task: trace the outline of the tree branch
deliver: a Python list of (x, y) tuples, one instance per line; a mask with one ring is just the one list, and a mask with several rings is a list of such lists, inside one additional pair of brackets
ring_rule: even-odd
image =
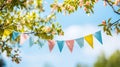
[(112, 22), (112, 26), (118, 23), (119, 23), (120, 19), (119, 19), (113, 23)]
[(117, 11), (115, 9), (111, 3), (107, 0), (105, 0), (108, 4), (113, 10), (116, 14), (120, 15), (120, 13)]
[(4, 2), (0, 7), (0, 11), (2, 11), (6, 4), (6, 2)]

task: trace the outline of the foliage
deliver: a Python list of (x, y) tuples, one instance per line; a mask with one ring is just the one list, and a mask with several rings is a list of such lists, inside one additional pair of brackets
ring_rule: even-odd
[[(86, 14), (94, 13), (94, 11), (93, 9), (96, 2), (97, 4), (98, 0), (65, 0), (61, 3), (60, 4), (58, 0), (54, 0), (54, 2), (50, 5), (51, 9), (51, 10), (50, 14), (44, 17), (41, 17), (41, 14), (45, 11), (44, 7), (43, 0), (0, 0), (0, 48), (2, 53), (5, 52), (7, 56), (12, 58), (12, 61), (16, 61), (14, 62), (19, 63), (21, 59), (20, 60), (19, 52), (19, 48), (15, 50), (11, 45), (15, 44), (19, 42), (20, 37), (19, 37), (14, 41), (11, 40), (12, 34), (11, 34), (4, 39), (2, 39), (4, 32), (4, 30), (8, 30), (12, 32), (15, 31), (26, 34), (33, 34), (35, 36), (45, 40), (53, 39), (55, 35), (62, 35), (65, 33), (62, 30), (62, 26), (55, 22), (57, 12), (58, 13), (60, 13), (64, 12), (65, 14), (69, 14), (73, 13), (79, 9), (77, 8), (83, 8)], [(118, 21), (112, 23), (110, 18), (108, 21), (104, 21), (100, 26), (102, 26), (104, 30), (108, 35), (112, 35), (111, 32), (112, 28), (115, 28), (115, 31), (116, 29), (118, 34), (120, 31), (119, 27), (120, 27), (119, 20), (116, 20)], [(120, 7), (120, 0), (103, 0), (104, 2), (104, 6), (108, 5), (107, 4), (112, 7), (113, 11), (117, 14), (120, 15), (120, 8), (117, 9), (119, 10), (115, 10), (113, 5), (115, 4), (116, 6)]]
[(64, 34), (61, 28), (61, 24), (60, 26), (59, 24), (55, 22), (55, 17), (56, 19), (55, 13), (49, 13), (51, 14), (45, 17), (41, 17), (40, 15), (45, 11), (43, 8), (43, 1), (41, 0), (1, 0), (0, 3), (1, 7), (0, 8), (0, 46), (1, 52), (6, 52), (6, 54), (7, 56), (12, 58), (12, 61), (16, 61), (14, 62), (18, 63), (22, 60), (21, 59), (19, 55), (19, 49), (16, 49), (15, 51), (14, 47), (10, 47), (19, 42), (20, 37), (19, 37), (14, 41), (10, 38), (12, 38), (12, 34), (11, 34), (4, 39), (2, 38), (4, 33), (4, 30), (8, 30), (12, 32), (15, 31), (26, 34), (33, 34), (33, 35), (42, 39), (49, 40), (49, 39), (53, 39), (55, 35), (62, 35)]
[(101, 55), (97, 60), (94, 65), (94, 67), (106, 67), (107, 61), (106, 57), (105, 57), (104, 53), (102, 54)]
[(120, 67), (120, 63), (119, 65), (120, 61), (120, 51), (118, 50), (112, 54), (108, 60), (107, 67)]
[(78, 7), (82, 8), (83, 7), (87, 14), (92, 13), (90, 12), (94, 13), (93, 9), (94, 5), (97, 1), (98, 0), (64, 0), (64, 2), (59, 4), (56, 0), (52, 5), (51, 3), (51, 8), (52, 6), (53, 10), (57, 10), (57, 12), (62, 12), (63, 10), (66, 14), (66, 12), (70, 14), (71, 13), (72, 13), (78, 9)]
[(82, 64), (78, 63), (75, 67), (89, 67), (85, 64)]
[(104, 57), (106, 56), (102, 54), (95, 63), (94, 66), (95, 67), (120, 67), (120, 63), (119, 65), (120, 61), (120, 51), (118, 50), (114, 52), (108, 59)]
[[(103, 23), (98, 26), (102, 26), (105, 33), (108, 35), (112, 36), (112, 35), (111, 31), (115, 30), (115, 31), (118, 35), (120, 32), (120, 22), (119, 24), (120, 20), (119, 18), (117, 21), (111, 21), (112, 18), (109, 18), (109, 19), (105, 21), (104, 19), (102, 22)], [(116, 1), (112, 0), (104, 0), (105, 5), (106, 3), (113, 9), (114, 13), (117, 13), (115, 14), (120, 15), (120, 0), (114, 0)], [(117, 8), (114, 7), (118, 6), (117, 7)]]
[[(64, 12), (66, 15), (66, 13), (70, 14), (75, 12), (75, 10), (76, 12), (79, 7), (84, 9), (85, 12), (87, 12), (85, 13), (89, 15), (90, 13), (94, 13), (94, 10), (93, 9), (96, 2), (97, 4), (98, 0), (64, 0), (64, 2), (62, 3), (58, 3), (56, 0), (51, 6), (53, 10), (54, 13), (55, 11), (58, 12)], [(120, 33), (120, 22), (119, 24), (120, 20), (119, 18), (117, 21), (113, 22), (112, 23), (111, 19), (112, 18), (108, 19), (108, 21), (103, 20), (102, 22), (103, 23), (98, 26), (102, 26), (104, 31), (107, 35), (111, 35), (112, 37), (112, 35), (111, 31), (114, 30), (115, 30), (115, 31), (117, 34)], [(120, 15), (120, 0), (103, 0), (104, 4), (102, 5), (107, 6), (107, 4), (113, 9), (114, 13), (117, 13), (115, 14)], [(118, 8), (115, 8), (116, 7)]]

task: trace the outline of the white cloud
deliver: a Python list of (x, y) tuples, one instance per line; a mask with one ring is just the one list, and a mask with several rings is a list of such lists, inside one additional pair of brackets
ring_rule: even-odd
[(101, 30), (99, 28), (91, 25), (84, 25), (80, 26), (76, 25), (73, 25), (69, 27), (64, 30), (64, 36), (57, 37), (56, 39), (60, 40), (61, 38), (61, 40), (74, 39), (81, 37), (82, 37), (91, 33), (95, 33), (96, 31)]

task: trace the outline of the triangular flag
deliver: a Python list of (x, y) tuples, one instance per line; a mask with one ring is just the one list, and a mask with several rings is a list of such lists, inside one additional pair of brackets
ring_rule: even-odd
[(20, 44), (22, 44), (30, 37), (26, 34), (21, 34), (20, 37)]
[(2, 40), (6, 39), (6, 37), (10, 35), (12, 32), (12, 30), (10, 29), (5, 29), (2, 37)]
[(83, 37), (81, 38), (75, 39), (78, 45), (82, 48), (84, 45), (84, 38)]
[(64, 41), (57, 41), (57, 42), (60, 52), (62, 51), (64, 45)]
[(89, 35), (88, 35), (84, 37), (85, 39), (92, 48), (93, 48), (93, 35), (91, 34)]
[(12, 40), (14, 40), (21, 34), (19, 32), (13, 31), (12, 36)]
[(16, 45), (18, 48), (22, 47), (18, 42)]
[(102, 44), (103, 44), (102, 40), (101, 31), (99, 31), (94, 34), (94, 35), (98, 41)]
[(55, 41), (53, 40), (48, 40), (48, 43), (50, 52), (51, 52), (55, 44)]
[(34, 43), (34, 41), (32, 37), (33, 36), (30, 36), (29, 41), (30, 48)]
[(44, 46), (45, 41), (41, 39), (39, 39), (38, 42), (38, 43), (42, 49), (43, 45)]
[(66, 43), (68, 47), (71, 52), (73, 51), (74, 44), (74, 40), (67, 40)]

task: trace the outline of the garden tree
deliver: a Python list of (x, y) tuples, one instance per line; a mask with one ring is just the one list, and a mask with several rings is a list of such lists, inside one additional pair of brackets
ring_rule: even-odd
[(100, 54), (100, 55), (94, 65), (94, 67), (106, 67), (107, 61), (107, 60), (104, 53)]
[[(16, 31), (25, 34), (31, 35), (31, 34), (41, 39), (45, 40), (49, 40), (53, 39), (55, 35), (62, 35), (64, 34), (62, 30), (61, 25), (55, 21), (56, 15), (57, 13), (61, 13), (64, 12), (65, 14), (69, 14), (73, 13), (79, 9), (77, 8), (84, 8), (85, 13), (87, 14), (94, 13), (94, 11), (93, 9), (96, 2), (97, 4), (98, 0), (65, 0), (61, 3), (58, 2), (60, 1), (54, 0), (54, 2), (49, 6), (51, 7), (51, 11), (49, 15), (47, 15), (44, 17), (41, 16), (41, 14), (45, 11), (44, 6), (45, 5), (43, 0), (0, 0), (0, 49), (2, 53), (5, 52), (8, 57), (12, 58), (12, 61), (16, 61), (14, 62), (19, 63), (21, 59), (19, 55), (19, 49), (15, 49), (11, 47), (14, 44), (18, 43), (20, 38), (19, 36), (14, 42), (11, 38), (12, 38), (12, 34), (9, 33), (13, 33), (11, 32)], [(120, 28), (119, 30), (120, 25), (119, 23), (120, 19), (112, 23), (110, 18), (108, 21), (104, 21), (98, 26), (102, 26), (107, 35), (112, 35), (111, 32), (114, 28), (118, 34), (120, 32)], [(108, 4), (113, 10), (116, 14), (120, 15), (120, 0), (103, 0), (105, 7)], [(5, 31), (10, 32), (5, 34), (4, 33)], [(39, 41), (37, 40), (34, 42), (36, 43)], [(115, 8), (117, 5), (117, 11)], [(3, 36), (4, 35), (6, 36)]]
[(120, 61), (120, 51), (118, 50), (112, 54), (108, 60), (107, 65), (107, 67), (120, 67), (120, 63), (119, 65)]
[(109, 58), (104, 57), (106, 56), (102, 54), (101, 55), (97, 60), (94, 65), (94, 67), (120, 67), (120, 63), (119, 65), (120, 61), (120, 51), (119, 50), (115, 51)]
[(78, 63), (75, 67), (89, 67), (85, 64), (82, 64)]
[[(20, 37), (19, 37), (14, 41), (10, 38), (12, 38), (12, 34), (9, 33), (16, 31), (24, 34), (30, 34), (28, 35), (32, 34), (37, 37), (45, 40), (53, 39), (54, 35), (63, 35), (63, 32), (60, 25), (54, 21), (55, 19), (55, 13), (51, 13), (45, 17), (41, 17), (40, 14), (44, 12), (43, 5), (43, 1), (41, 0), (1, 0), (0, 3), (0, 49), (2, 53), (5, 52), (8, 57), (12, 58), (12, 61), (16, 61), (14, 62), (19, 63), (21, 59), (19, 55), (19, 49), (15, 49), (10, 46), (14, 46), (12, 45), (15, 44), (19, 42)], [(35, 43), (39, 41), (37, 39)], [(6, 31), (8, 32), (4, 34), (5, 31)], [(7, 36), (4, 36), (5, 35)]]

